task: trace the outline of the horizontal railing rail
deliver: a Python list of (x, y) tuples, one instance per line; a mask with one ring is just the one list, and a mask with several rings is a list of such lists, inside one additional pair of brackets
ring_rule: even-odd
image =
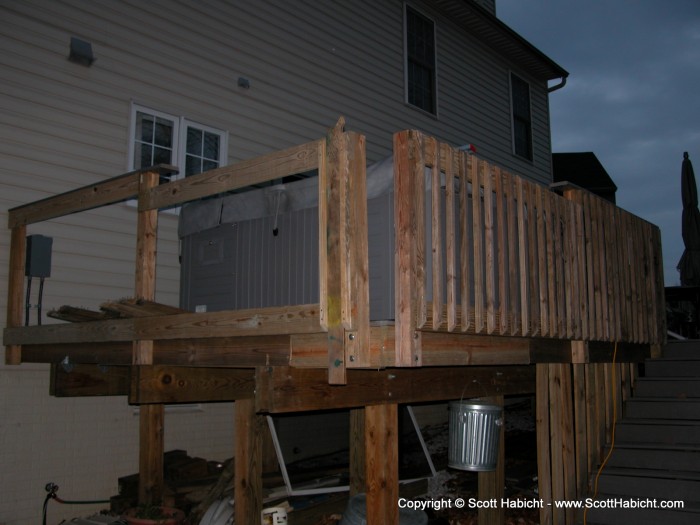
[[(191, 201), (267, 182), (287, 176), (317, 170), (319, 183), (319, 305), (306, 305), (304, 316), (284, 315), (284, 328), (267, 321), (266, 312), (273, 318), (279, 315), (279, 308), (260, 308), (244, 326), (256, 334), (271, 330), (276, 333), (308, 333), (315, 322), (318, 332), (328, 331), (329, 379), (331, 383), (345, 383), (347, 366), (369, 366), (369, 309), (365, 172), (366, 166), (364, 136), (344, 131), (342, 118), (325, 138), (191, 176), (162, 183), (160, 176), (178, 171), (174, 166), (156, 166), (133, 172), (9, 210), (8, 225), (12, 232), (8, 292), (7, 328), (5, 332), (6, 363), (21, 364), (21, 341), (28, 335), (22, 327), (22, 307), (27, 225), (133, 199), (138, 199), (136, 233), (135, 298), (153, 300), (155, 293), (156, 246), (158, 210), (175, 206)], [(223, 323), (220, 312), (200, 316), (196, 321), (183, 314), (182, 329), (177, 332), (179, 337), (211, 337)], [(157, 334), (153, 336), (134, 336), (134, 364), (150, 364), (153, 358), (153, 339), (164, 337)], [(47, 343), (58, 339), (84, 336), (69, 327), (58, 338), (54, 326), (31, 327), (31, 336)], [(229, 329), (246, 336), (239, 323)], [(211, 317), (210, 325), (201, 318)]]

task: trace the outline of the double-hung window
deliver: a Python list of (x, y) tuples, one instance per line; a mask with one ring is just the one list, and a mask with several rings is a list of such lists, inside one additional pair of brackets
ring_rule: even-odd
[(132, 105), (129, 159), (130, 169), (139, 169), (158, 164), (171, 164), (180, 167), (180, 176), (189, 176), (213, 169), (226, 164), (228, 135), (226, 131), (196, 123), (184, 117), (172, 115), (134, 104)]
[(436, 59), (436, 44), (435, 25), (434, 21), (407, 5), (405, 9), (405, 68), (406, 102), (432, 114), (437, 114), (437, 82)]
[(530, 86), (526, 81), (511, 72), (510, 78), (511, 96), (512, 124), (513, 142), (513, 150), (515, 154), (528, 160), (533, 160), (532, 126), (530, 92)]

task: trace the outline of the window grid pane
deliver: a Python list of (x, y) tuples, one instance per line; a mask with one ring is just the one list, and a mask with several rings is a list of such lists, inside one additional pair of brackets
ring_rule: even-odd
[(219, 147), (220, 139), (218, 135), (208, 132), (204, 132), (203, 157), (210, 160), (218, 161), (219, 157)]
[(186, 153), (192, 155), (201, 156), (202, 152), (202, 131), (192, 127), (187, 127), (187, 134)]
[(173, 164), (174, 123), (170, 120), (138, 111), (136, 115), (136, 122), (134, 150), (134, 169), (138, 169), (151, 166), (157, 164)]
[(188, 126), (186, 135), (187, 137), (185, 167), (185, 175), (188, 176), (200, 173), (215, 168), (219, 167), (219, 161), (220, 143), (221, 139), (220, 135), (190, 126)]

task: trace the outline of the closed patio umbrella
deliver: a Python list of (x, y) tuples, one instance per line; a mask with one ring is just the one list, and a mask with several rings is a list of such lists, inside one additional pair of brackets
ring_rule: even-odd
[(700, 211), (698, 207), (698, 198), (697, 187), (693, 168), (687, 152), (684, 152), (683, 157), (681, 176), (681, 188), (683, 209), (682, 214), (682, 233), (685, 249), (677, 267), (680, 272), (681, 286), (700, 286)]

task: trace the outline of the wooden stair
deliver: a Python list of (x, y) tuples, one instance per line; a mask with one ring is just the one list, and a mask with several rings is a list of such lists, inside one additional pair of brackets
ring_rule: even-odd
[(592, 508), (587, 511), (586, 525), (654, 525), (658, 524), (679, 525), (695, 525), (700, 523), (700, 340), (672, 342), (665, 347), (661, 358), (646, 361), (644, 377), (638, 379), (632, 397), (625, 402), (624, 415), (617, 423), (614, 450), (598, 481), (597, 503), (615, 499), (623, 502), (655, 500), (661, 505), (661, 500), (683, 500), (684, 509), (640, 508)]

